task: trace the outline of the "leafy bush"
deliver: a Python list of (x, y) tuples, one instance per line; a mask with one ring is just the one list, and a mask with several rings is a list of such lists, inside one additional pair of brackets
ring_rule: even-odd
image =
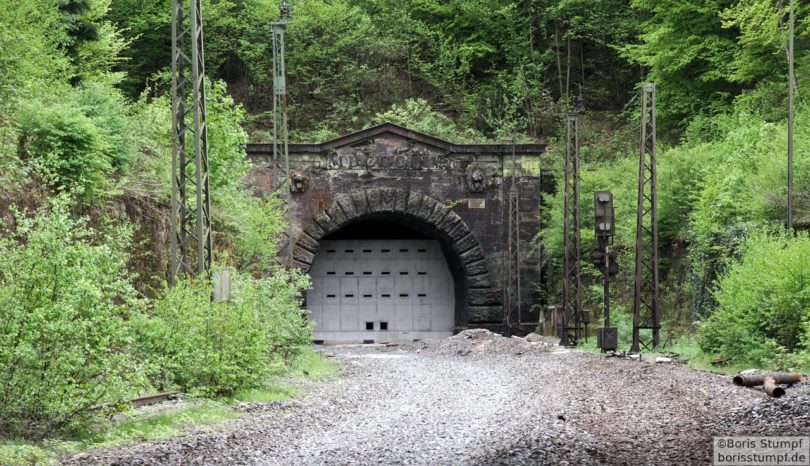
[(38, 437), (62, 428), (78, 426), (91, 415), (90, 408), (102, 402), (121, 400), (132, 396), (142, 381), (136, 364), (127, 351), (130, 341), (127, 322), (131, 309), (137, 304), (134, 291), (125, 276), (127, 229), (118, 229), (106, 237), (88, 230), (84, 220), (72, 219), (68, 212), (66, 196), (56, 198), (51, 206), (42, 209), (31, 219), (19, 218), (15, 238), (0, 238), (0, 322), (0, 427), (0, 433)]
[(280, 360), (278, 356), (310, 341), (310, 331), (300, 307), (300, 289), (306, 285), (306, 278), (301, 276), (291, 277), (281, 272), (268, 279), (254, 279), (237, 273), (233, 275), (233, 303), (210, 302), (211, 285), (208, 281), (191, 279), (164, 290), (163, 295), (154, 302), (148, 316), (144, 316), (137, 322), (140, 353), (159, 369), (153, 376), (154, 384), (161, 388), (178, 387), (187, 392), (204, 395), (231, 395), (238, 390), (262, 387)]
[(702, 350), (722, 357), (733, 363), (768, 367), (788, 365), (799, 352), (810, 350), (810, 339), (802, 332), (810, 323), (810, 274), (806, 266), (810, 261), (810, 238), (806, 233), (788, 241), (782, 237), (758, 233), (752, 236), (746, 244), (742, 261), (733, 265), (727, 275), (720, 280), (717, 295), (718, 310), (699, 328), (699, 343)]
[(133, 156), (129, 133), (128, 108), (118, 92), (112, 86), (89, 82), (85, 87), (69, 91), (55, 99), (32, 100), (22, 106), (16, 120), (20, 136), (20, 150), (38, 169), (41, 174), (53, 187), (79, 194), (83, 199), (91, 199), (98, 196), (108, 184), (108, 179), (112, 174), (125, 172)]
[(371, 122), (375, 125), (390, 122), (454, 142), (462, 143), (485, 142), (487, 138), (473, 129), (462, 129), (448, 117), (434, 110), (425, 99), (409, 99), (402, 105), (394, 104), (388, 111), (375, 115)]

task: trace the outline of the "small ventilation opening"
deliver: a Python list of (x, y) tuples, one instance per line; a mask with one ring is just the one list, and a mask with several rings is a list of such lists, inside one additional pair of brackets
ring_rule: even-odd
[(365, 322), (366, 330), (374, 330), (374, 322)]
[(374, 340), (370, 340), (371, 339), (367, 340), (363, 340), (363, 344), (374, 344)]
[(388, 323), (386, 322), (380, 322), (380, 330), (388, 330)]

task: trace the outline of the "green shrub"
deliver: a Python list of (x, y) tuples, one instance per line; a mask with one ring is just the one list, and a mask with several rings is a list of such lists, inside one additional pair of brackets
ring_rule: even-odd
[(83, 87), (69, 91), (64, 94), (30, 101), (21, 106), (16, 122), (20, 135), (19, 148), (22, 155), (29, 160), (52, 187), (76, 193), (86, 200), (94, 198), (102, 193), (112, 175), (125, 172), (134, 155), (129, 130), (128, 107), (118, 91), (106, 84), (88, 83)]
[(804, 233), (794, 239), (786, 240), (782, 237), (758, 233), (751, 236), (745, 245), (743, 260), (732, 266), (728, 274), (720, 280), (716, 298), (719, 308), (699, 329), (699, 345), (704, 352), (715, 354), (733, 363), (769, 367), (790, 364), (800, 352), (810, 350), (810, 339), (802, 332), (810, 323), (810, 272), (806, 266), (810, 261), (810, 238)]
[(274, 278), (257, 280), (237, 273), (233, 275), (233, 302), (210, 302), (211, 285), (208, 281), (191, 279), (164, 290), (163, 294), (155, 301), (149, 314), (138, 320), (138, 342), (141, 354), (159, 369), (153, 376), (154, 384), (163, 389), (177, 387), (192, 394), (230, 396), (238, 390), (262, 387), (279, 362), (281, 356), (310, 341), (310, 331), (303, 318), (299, 289), (307, 284), (301, 275), (292, 280), (280, 271)]
[(486, 137), (472, 129), (459, 127), (453, 120), (441, 113), (434, 110), (425, 99), (408, 99), (403, 105), (395, 104), (386, 112), (376, 114), (372, 119), (372, 124), (380, 124), (388, 122), (403, 126), (454, 142), (462, 143), (487, 142)]
[(70, 218), (65, 196), (56, 198), (51, 206), (42, 209), (31, 219), (19, 218), (15, 238), (0, 238), (0, 374), (0, 433), (38, 437), (60, 429), (79, 426), (91, 416), (91, 408), (100, 403), (131, 397), (142, 381), (136, 365), (127, 349), (130, 344), (127, 321), (131, 309), (136, 305), (135, 294), (126, 277), (125, 262), (128, 231), (120, 229), (105, 237), (88, 230), (84, 221)]

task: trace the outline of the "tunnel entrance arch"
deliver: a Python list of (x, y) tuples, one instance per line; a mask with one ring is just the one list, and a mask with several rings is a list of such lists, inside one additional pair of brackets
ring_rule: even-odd
[(469, 307), (484, 293), (491, 293), (490, 277), (484, 253), (473, 232), (457, 214), (435, 199), (415, 191), (396, 188), (378, 188), (362, 190), (338, 197), (311, 222), (298, 237), (294, 249), (296, 264), (312, 276), (314, 286), (307, 296), (307, 305), (313, 313), (316, 340), (333, 341), (403, 340), (445, 335), (467, 325)]

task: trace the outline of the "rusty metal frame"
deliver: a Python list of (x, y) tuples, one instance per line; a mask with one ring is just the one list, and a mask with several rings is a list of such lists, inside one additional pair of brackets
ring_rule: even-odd
[(515, 139), (513, 135), (512, 142), (512, 151), (511, 184), (508, 194), (508, 212), (507, 229), (508, 233), (507, 252), (506, 297), (506, 316), (505, 323), (510, 334), (513, 324), (512, 319), (516, 318), (518, 328), (522, 327), (520, 268), (521, 257), (520, 246), (520, 218), (519, 191), (517, 185), (517, 156), (515, 152)]
[[(287, 216), (291, 207), (291, 187), (289, 157), (289, 142), (287, 104), (285, 50), (285, 37), (286, 27), (291, 19), (291, 6), (286, 2), (280, 2), (280, 20), (270, 23), (272, 42), (273, 88), (273, 168), (275, 186), (274, 190), (281, 202)], [(286, 266), (292, 265), (293, 249), (292, 235), (290, 231), (290, 223), (288, 218), (286, 228), (279, 237), (279, 253), (278, 258), (281, 265)]]
[[(189, 0), (188, 10), (183, 0), (172, 0), (172, 202), (170, 279), (172, 283), (184, 276), (207, 275), (210, 271), (213, 251), (212, 242), (205, 82), (203, 26), (201, 0)], [(193, 139), (193, 147), (187, 147), (189, 132)]]
[(563, 321), (558, 331), (560, 338), (560, 345), (569, 346), (576, 346), (582, 335), (582, 302), (580, 228), (580, 193), (579, 126), (579, 113), (569, 113), (565, 115), (566, 121), (566, 142), (564, 166), (564, 201), (563, 234), (564, 255), (563, 262)]
[(660, 298), (658, 266), (657, 187), (656, 152), (656, 126), (655, 83), (644, 83), (642, 87), (642, 110), (640, 156), (638, 181), (635, 276), (632, 343), (630, 351), (651, 350), (659, 345), (660, 321)]

